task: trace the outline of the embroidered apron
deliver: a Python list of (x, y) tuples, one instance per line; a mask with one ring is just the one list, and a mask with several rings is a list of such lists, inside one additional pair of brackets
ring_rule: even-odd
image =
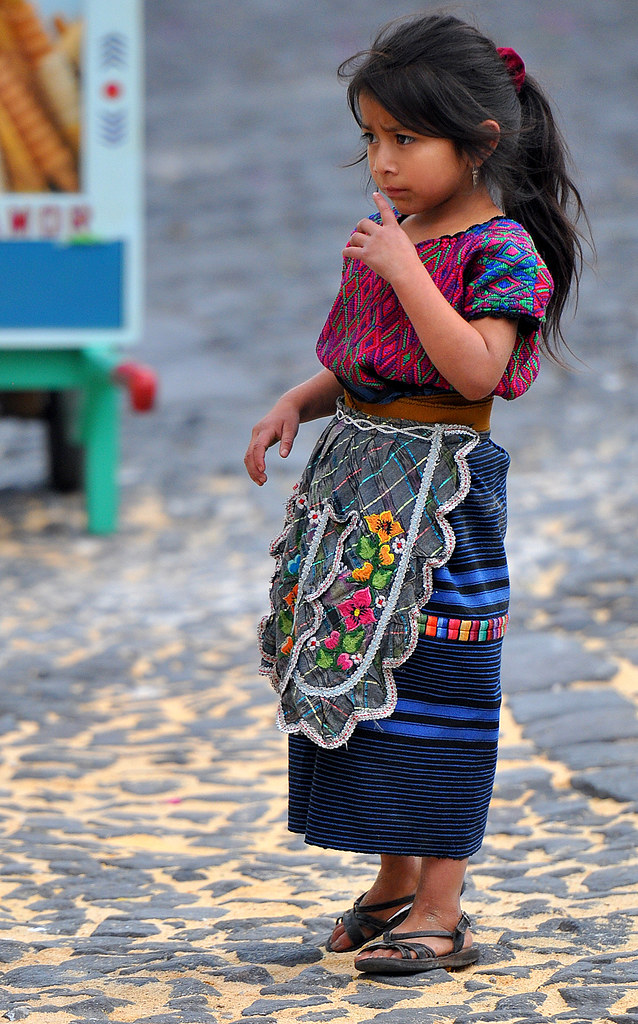
[(470, 427), (444, 424), (427, 425), (351, 412), (339, 400), (337, 414), (325, 429), (287, 506), (284, 529), (269, 548), (277, 563), (271, 586), (271, 612), (260, 624), (261, 671), (269, 676), (280, 699), (277, 724), (286, 733), (301, 732), (324, 749), (344, 745), (358, 722), (391, 716), (398, 698), (392, 670), (406, 660), (417, 646), (419, 609), (428, 603), (432, 590), (432, 569), (448, 562), (456, 540), (446, 515), (464, 499), (471, 483), (466, 456), (479, 442), (481, 436)]

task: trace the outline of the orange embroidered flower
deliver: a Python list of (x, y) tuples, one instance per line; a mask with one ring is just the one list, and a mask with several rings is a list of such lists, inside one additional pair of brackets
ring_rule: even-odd
[(369, 528), (372, 533), (378, 535), (382, 543), (386, 543), (404, 531), (399, 521), (395, 519), (390, 511), (384, 511), (381, 513), (364, 517)]
[(298, 590), (298, 583), (293, 588), (289, 593), (284, 599), (285, 602), (289, 607), (292, 611), (294, 609), (297, 598)]
[(381, 565), (386, 566), (393, 564), (395, 557), (393, 553), (391, 552), (389, 544), (384, 544), (380, 546), (379, 557), (379, 561)]
[(294, 644), (292, 636), (289, 636), (286, 640), (281, 647), (281, 654), (288, 655), (292, 649)]
[(364, 582), (368, 580), (373, 570), (372, 562), (366, 561), (362, 567), (353, 570), (352, 577), (359, 582)]

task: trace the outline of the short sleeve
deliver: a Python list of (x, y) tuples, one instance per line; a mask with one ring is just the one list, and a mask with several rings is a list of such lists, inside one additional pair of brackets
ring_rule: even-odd
[(552, 294), (553, 286), (551, 275), (534, 246), (532, 239), (522, 226), (512, 221), (501, 221), (487, 232), (468, 262), (465, 276), (464, 315), (467, 320), (489, 317), (524, 318), (536, 325), (541, 323)]

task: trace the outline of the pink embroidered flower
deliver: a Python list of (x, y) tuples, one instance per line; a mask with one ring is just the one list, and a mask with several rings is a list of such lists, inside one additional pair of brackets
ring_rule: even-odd
[(333, 630), (328, 638), (324, 642), (325, 647), (330, 650), (334, 650), (338, 646), (340, 639), (340, 632), (337, 630)]
[(384, 608), (387, 602), (386, 599), (383, 595), (378, 595), (375, 600), (375, 607), (380, 609)]
[(405, 538), (395, 538), (392, 543), (392, 550), (397, 554), (401, 554), (405, 547)]
[(345, 620), (347, 631), (356, 630), (359, 626), (374, 625), (375, 621), (374, 614), (371, 605), (372, 600), (371, 593), (369, 588), (362, 588), (354, 593), (353, 597), (337, 606), (337, 609)]
[(343, 653), (337, 658), (337, 663), (338, 667), (344, 671), (350, 668), (353, 664), (352, 659), (349, 654)]

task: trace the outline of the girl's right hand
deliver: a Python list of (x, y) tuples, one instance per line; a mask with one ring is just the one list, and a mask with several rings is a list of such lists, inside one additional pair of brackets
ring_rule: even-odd
[(289, 455), (299, 428), (300, 420), (300, 412), (296, 405), (284, 397), (278, 401), (271, 411), (264, 416), (253, 428), (250, 442), (244, 460), (247, 471), (252, 480), (261, 487), (268, 479), (265, 470), (265, 454), (267, 449), (280, 440), (279, 453), (283, 459)]

